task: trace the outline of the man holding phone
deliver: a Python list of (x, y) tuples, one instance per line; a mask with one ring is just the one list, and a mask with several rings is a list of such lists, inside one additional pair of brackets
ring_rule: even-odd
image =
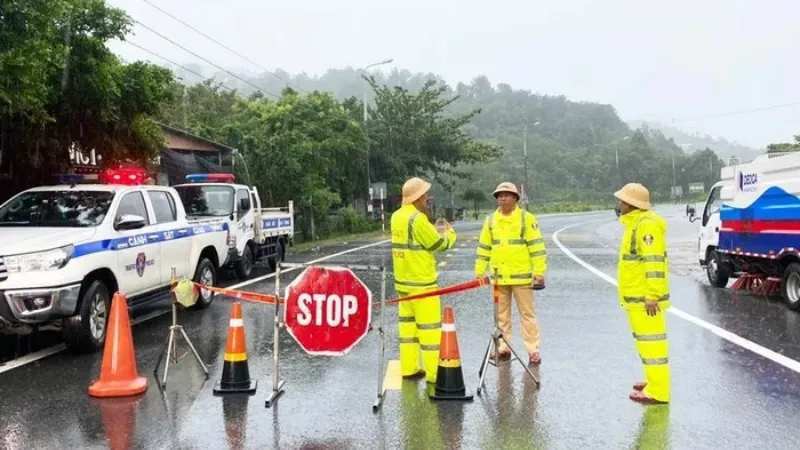
[[(434, 253), (452, 248), (456, 242), (456, 234), (451, 225), (442, 219), (437, 220), (435, 227), (428, 219), (429, 191), (431, 183), (415, 177), (407, 181), (402, 188), (402, 206), (391, 216), (392, 252), (395, 288), (400, 297), (438, 289), (438, 271)], [(427, 382), (435, 384), (438, 368), (439, 348), (441, 336), (441, 309), (439, 295), (398, 303), (399, 325), (398, 333), (401, 373), (404, 378), (418, 378), (427, 376)], [(420, 353), (424, 368), (419, 367)]]

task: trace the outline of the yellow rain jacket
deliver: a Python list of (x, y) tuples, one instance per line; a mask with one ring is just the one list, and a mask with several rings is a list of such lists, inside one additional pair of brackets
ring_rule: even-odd
[(438, 272), (434, 252), (441, 252), (453, 247), (457, 237), (455, 232), (452, 228), (447, 231), (443, 238), (425, 214), (418, 211), (415, 206), (410, 204), (403, 206), (394, 213), (391, 218), (392, 244), (392, 252), (395, 282), (395, 289), (399, 292), (407, 293), (416, 292), (426, 288), (436, 288), (438, 281)]
[(497, 285), (521, 285), (532, 284), (534, 275), (544, 276), (547, 268), (547, 259), (544, 242), (535, 215), (518, 207), (508, 216), (504, 215), (499, 209), (487, 217), (481, 231), (475, 266), (475, 273), (477, 277), (483, 276), (488, 268), (490, 272), (490, 276), (494, 277), (494, 267), (498, 272)]
[(662, 311), (670, 307), (669, 290), (668, 265), (666, 245), (666, 234), (667, 226), (664, 220), (652, 211), (634, 210), (629, 213), (621, 216), (619, 220), (625, 225), (625, 230), (620, 247), (620, 251), (618, 267), (618, 289), (621, 306), (626, 309), (644, 309), (645, 299), (658, 301)]

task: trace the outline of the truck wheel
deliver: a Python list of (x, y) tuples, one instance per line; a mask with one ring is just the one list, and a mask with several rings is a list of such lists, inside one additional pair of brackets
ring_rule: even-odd
[(784, 280), (781, 289), (781, 295), (788, 308), (795, 311), (800, 310), (800, 263), (790, 263), (784, 273)]
[(234, 269), (238, 278), (243, 279), (247, 279), (251, 275), (254, 265), (252, 248), (249, 244), (244, 247), (244, 251), (239, 260), (235, 266)]
[[(217, 276), (216, 269), (213, 263), (207, 258), (202, 258), (198, 265), (193, 279), (196, 283), (208, 286), (216, 286)], [(204, 290), (201, 289), (196, 303), (190, 309), (200, 310), (208, 308), (212, 302), (215, 295), (213, 292)]]
[(727, 286), (730, 276), (730, 269), (728, 264), (720, 262), (718, 253), (713, 249), (708, 251), (706, 262), (707, 263), (706, 270), (708, 279), (711, 285), (716, 287), (723, 288)]
[(103, 348), (105, 340), (111, 303), (111, 299), (107, 286), (100, 280), (95, 280), (86, 289), (80, 300), (80, 305), (78, 314), (63, 320), (62, 335), (66, 346), (72, 353), (93, 353)]

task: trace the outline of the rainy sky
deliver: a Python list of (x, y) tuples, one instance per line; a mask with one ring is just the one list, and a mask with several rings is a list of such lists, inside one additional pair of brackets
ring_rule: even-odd
[[(455, 0), (385, 2), (358, 0), (298, 0), (291, 2), (244, 0), (148, 0), (267, 68), (321, 75), (329, 68), (360, 67), (393, 57), (392, 67), (441, 75), (448, 83), (467, 82), (484, 73), (494, 85), (501, 82), (542, 94), (563, 95), (575, 101), (593, 101), (613, 104), (623, 120), (648, 120), (673, 124), (686, 132), (720, 136), (755, 148), (791, 140), (793, 134), (800, 134), (800, 86), (799, 82), (800, 29), (795, 22), (800, 13), (800, 2), (725, 0), (646, 2), (630, 0)], [(228, 68), (254, 72), (258, 69), (155, 10), (143, 0), (108, 0), (109, 4), (123, 9), (139, 21), (214, 62)], [(129, 39), (180, 64), (203, 62), (137, 25)], [(123, 42), (112, 42), (111, 48), (126, 60), (145, 59), (163, 63), (152, 56)]]

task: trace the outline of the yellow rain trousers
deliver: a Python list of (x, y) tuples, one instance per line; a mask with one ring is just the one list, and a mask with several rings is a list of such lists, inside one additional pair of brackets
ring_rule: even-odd
[[(442, 237), (425, 215), (417, 210), (413, 205), (404, 205), (391, 216), (392, 254), (395, 283), (395, 288), (399, 296), (403, 296), (438, 289), (438, 273), (434, 252), (441, 252), (453, 247), (456, 241), (456, 232), (450, 228)], [(419, 371), (420, 352), (428, 383), (435, 383), (438, 369), (439, 348), (441, 336), (441, 311), (439, 295), (415, 300), (402, 302), (398, 304), (399, 324), (398, 334), (401, 369), (402, 376), (413, 375)]]
[[(668, 402), (670, 398), (670, 372), (668, 358), (668, 344), (666, 332), (666, 311), (670, 306), (666, 233), (666, 222), (652, 211), (635, 210), (620, 217), (620, 222), (625, 225), (625, 232), (621, 243), (618, 270), (618, 288), (620, 305), (627, 311), (634, 340), (643, 365), (647, 384), (643, 393), (659, 401)], [(649, 316), (645, 308), (645, 299), (658, 302), (660, 310), (655, 316)]]

